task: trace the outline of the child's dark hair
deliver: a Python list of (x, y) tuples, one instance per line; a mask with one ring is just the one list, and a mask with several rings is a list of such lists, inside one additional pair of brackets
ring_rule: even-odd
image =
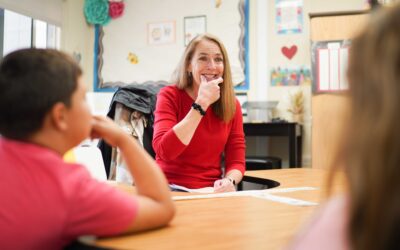
[(46, 115), (56, 103), (60, 102), (64, 103), (67, 107), (70, 105), (71, 97), (77, 86), (77, 81), (82, 72), (79, 66), (75, 63), (71, 57), (66, 54), (56, 50), (48, 49), (23, 49), (8, 54), (2, 61), (0, 65), (0, 134), (11, 139), (24, 140), (40, 129)]

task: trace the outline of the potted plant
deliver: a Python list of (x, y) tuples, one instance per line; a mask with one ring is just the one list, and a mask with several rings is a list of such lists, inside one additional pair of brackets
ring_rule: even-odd
[(286, 110), (292, 114), (292, 121), (301, 124), (304, 122), (304, 95), (302, 91), (303, 90), (299, 90), (295, 93), (290, 95), (290, 108), (289, 108)]

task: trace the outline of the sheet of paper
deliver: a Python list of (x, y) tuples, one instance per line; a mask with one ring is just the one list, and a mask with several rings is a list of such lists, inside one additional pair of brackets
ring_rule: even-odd
[(347, 75), (348, 59), (348, 48), (342, 48), (344, 49), (340, 49), (339, 57), (339, 61), (340, 79), (340, 88), (341, 90), (345, 90), (348, 89)]
[(291, 188), (280, 188), (266, 189), (267, 192), (271, 194), (274, 193), (285, 193), (299, 191), (304, 191), (317, 190), (317, 188), (313, 187), (295, 187)]
[(205, 194), (210, 193), (214, 193), (214, 188), (212, 187), (208, 187), (196, 189), (192, 189), (182, 186), (174, 184), (169, 184), (170, 188), (187, 192), (192, 193), (203, 193)]
[(325, 91), (329, 89), (329, 50), (327, 49), (319, 49), (318, 52), (318, 76), (319, 90)]
[(330, 49), (329, 52), (329, 82), (330, 86), (329, 89), (332, 90), (339, 90), (339, 50), (337, 49)]
[(286, 193), (290, 192), (301, 191), (315, 190), (318, 188), (312, 187), (296, 187), (292, 188), (283, 188), (279, 189), (279, 188), (259, 190), (251, 190), (232, 192), (219, 193), (205, 194), (196, 195), (180, 196), (173, 196), (172, 199), (176, 201), (182, 200), (201, 199), (217, 198), (232, 197), (245, 197), (245, 196), (265, 199), (277, 202), (279, 202), (291, 205), (300, 206), (309, 206), (318, 204), (306, 201), (272, 195), (270, 194)]
[(263, 194), (259, 194), (254, 196), (254, 197), (268, 200), (277, 202), (284, 203), (289, 205), (298, 206), (314, 206), (318, 205), (318, 203), (306, 201), (303, 200), (286, 197), (284, 197), (265, 193)]

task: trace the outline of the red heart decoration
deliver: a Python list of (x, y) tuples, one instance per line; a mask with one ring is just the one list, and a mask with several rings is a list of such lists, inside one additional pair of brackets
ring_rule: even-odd
[(282, 53), (290, 60), (295, 55), (297, 51), (297, 46), (295, 45), (291, 46), (290, 48), (286, 47), (287, 46), (281, 48)]

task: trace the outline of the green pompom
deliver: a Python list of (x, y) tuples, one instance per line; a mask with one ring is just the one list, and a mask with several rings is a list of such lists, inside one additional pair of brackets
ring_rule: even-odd
[(86, 19), (88, 23), (95, 24), (106, 25), (112, 19), (109, 15), (109, 5), (108, 0), (85, 0), (84, 7), (84, 12)]

